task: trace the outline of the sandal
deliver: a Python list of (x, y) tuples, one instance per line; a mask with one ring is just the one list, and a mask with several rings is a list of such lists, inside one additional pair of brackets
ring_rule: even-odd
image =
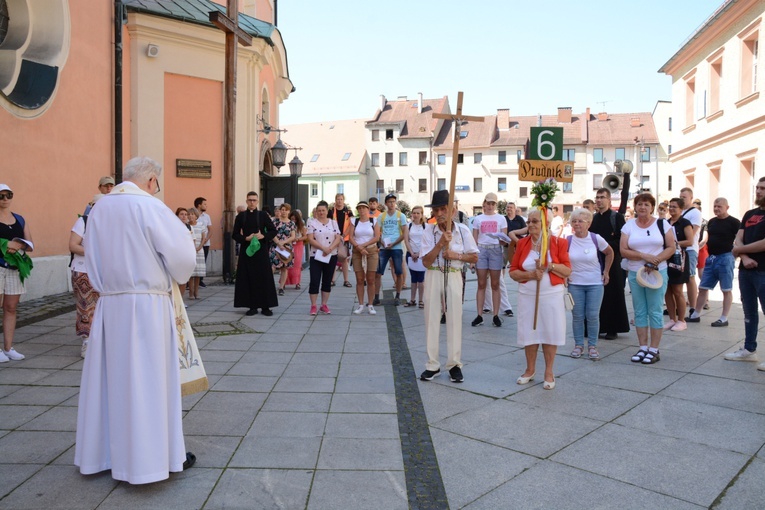
[(419, 301), (419, 305), (418, 305), (420, 309), (423, 309), (424, 307), (424, 303), (423, 301)]
[(416, 302), (413, 300), (412, 300), (404, 303), (404, 307), (409, 307), (416, 306)]
[(595, 346), (590, 346), (588, 351), (588, 355), (589, 359), (595, 361), (600, 360), (599, 352), (597, 350)]
[(660, 361), (659, 351), (654, 352), (648, 351), (645, 355), (642, 360), (642, 364), (653, 364), (659, 361)]
[(337, 284), (333, 281), (332, 280), (331, 287), (335, 287), (336, 285)]
[(348, 288), (352, 287), (352, 285), (349, 281), (345, 281), (343, 285), (344, 287), (348, 287)]
[(631, 357), (631, 361), (633, 362), (640, 363), (645, 357), (648, 351), (640, 349), (636, 354)]
[(300, 290), (301, 287), (299, 283), (295, 285), (295, 289), (298, 290)]
[(583, 347), (578, 345), (577, 345), (572, 352), (571, 351), (570, 357), (575, 358), (580, 358), (582, 355), (583, 351)]

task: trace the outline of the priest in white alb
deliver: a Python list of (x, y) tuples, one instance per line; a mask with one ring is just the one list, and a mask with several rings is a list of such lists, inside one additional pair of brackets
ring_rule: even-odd
[(193, 241), (186, 228), (166, 205), (153, 196), (159, 192), (160, 165), (146, 156), (130, 159), (123, 172), (124, 181), (99, 201), (90, 214), (85, 235), (87, 270), (93, 287), (100, 295), (93, 319), (88, 351), (84, 364), (80, 390), (76, 439), (75, 462), (82, 474), (91, 474), (111, 469), (112, 478), (134, 484), (144, 484), (167, 479), (170, 472), (179, 472), (193, 464), (195, 457), (186, 451), (183, 435), (178, 340), (171, 292), (173, 281), (186, 282), (195, 268), (196, 256)]

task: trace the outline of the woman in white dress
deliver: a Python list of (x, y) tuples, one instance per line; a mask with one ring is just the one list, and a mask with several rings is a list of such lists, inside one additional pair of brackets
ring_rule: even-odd
[(207, 226), (197, 221), (200, 215), (199, 210), (193, 207), (188, 209), (189, 223), (194, 241), (196, 252), (196, 265), (189, 282), (189, 297), (194, 300), (198, 299), (198, 293), (200, 285), (200, 279), (206, 275), (206, 266), (204, 256), (203, 247), (207, 237)]
[[(516, 380), (519, 385), (527, 384), (534, 379), (537, 354), (541, 343), (545, 364), (544, 381), (543, 388), (551, 390), (556, 386), (553, 368), (557, 347), (565, 344), (566, 326), (566, 314), (563, 297), (564, 293), (564, 282), (571, 272), (566, 240), (549, 235), (547, 265), (540, 264), (540, 254), (542, 242), (541, 213), (537, 208), (528, 213), (528, 236), (518, 242), (511, 266), (510, 277), (519, 283), (517, 333), (518, 345), (524, 347), (527, 364), (525, 372)], [(536, 330), (534, 326), (535, 304), (537, 291), (539, 285), (539, 304)], [(547, 226), (552, 219), (548, 210)]]

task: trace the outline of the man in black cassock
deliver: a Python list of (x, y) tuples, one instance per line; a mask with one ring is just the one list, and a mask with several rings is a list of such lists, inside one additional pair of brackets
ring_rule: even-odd
[(629, 321), (626, 306), (624, 290), (625, 280), (621, 264), (620, 247), (621, 229), (625, 223), (624, 215), (629, 197), (630, 174), (625, 172), (620, 206), (617, 212), (611, 209), (611, 191), (603, 187), (596, 192), (596, 209), (589, 230), (599, 235), (605, 239), (614, 251), (614, 260), (609, 271), (609, 282), (604, 288), (604, 293), (600, 311), (600, 335), (609, 340), (616, 339), (619, 333), (626, 333), (630, 331)]
[[(260, 307), (262, 315), (269, 316), (273, 315), (271, 308), (278, 306), (278, 302), (272, 267), (269, 256), (270, 241), (276, 236), (276, 229), (267, 213), (257, 209), (259, 199), (257, 192), (251, 191), (247, 194), (247, 209), (236, 216), (232, 236), (240, 245), (235, 286), (234, 307), (244, 307), (249, 308), (245, 315), (250, 316), (257, 314)], [(260, 240), (260, 249), (251, 256), (247, 255), (246, 250), (254, 236)]]

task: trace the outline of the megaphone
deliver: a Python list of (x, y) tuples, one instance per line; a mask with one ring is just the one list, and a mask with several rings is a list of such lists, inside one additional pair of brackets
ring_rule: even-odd
[(616, 171), (626, 174), (630, 174), (633, 170), (633, 165), (631, 161), (627, 160), (618, 160), (618, 159), (614, 161), (614, 167)]
[(619, 190), (622, 186), (622, 179), (620, 175), (615, 173), (610, 173), (605, 176), (602, 181), (601, 187), (605, 188), (609, 190), (609, 192), (614, 193)]

